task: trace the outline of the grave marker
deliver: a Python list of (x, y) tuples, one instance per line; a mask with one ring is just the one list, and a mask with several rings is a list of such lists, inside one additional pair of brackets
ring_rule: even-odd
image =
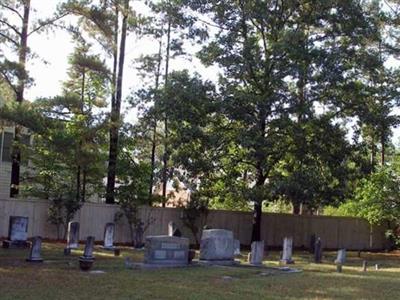
[(10, 216), (9, 221), (9, 223), (8, 240), (3, 241), (3, 248), (27, 248), (31, 245), (29, 244), (31, 243), (27, 242), (28, 228), (28, 217), (16, 216)]
[(234, 240), (232, 231), (221, 229), (211, 229), (209, 230), (203, 230), (200, 247), (200, 260), (219, 261), (234, 261)]
[(144, 262), (147, 264), (174, 265), (179, 266), (187, 265), (189, 261), (189, 239), (180, 237), (168, 236), (150, 236), (146, 237), (145, 248), (145, 253)]
[(41, 257), (41, 252), (42, 238), (39, 236), (35, 236), (32, 241), (32, 245), (29, 256), (27, 260), (29, 262), (43, 262), (43, 260)]
[(283, 245), (283, 249), (281, 262), (285, 264), (293, 264), (294, 262), (292, 258), (293, 244), (293, 238), (291, 237), (285, 237), (284, 240)]
[(251, 253), (249, 256), (249, 263), (253, 265), (262, 265), (262, 263), (264, 255), (264, 241), (253, 241), (251, 245)]

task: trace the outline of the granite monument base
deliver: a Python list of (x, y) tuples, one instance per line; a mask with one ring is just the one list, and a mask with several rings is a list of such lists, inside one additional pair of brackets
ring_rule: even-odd
[(184, 266), (188, 265), (189, 261), (189, 239), (180, 237), (168, 236), (150, 236), (146, 238), (144, 264), (170, 265), (179, 266), (179, 265)]

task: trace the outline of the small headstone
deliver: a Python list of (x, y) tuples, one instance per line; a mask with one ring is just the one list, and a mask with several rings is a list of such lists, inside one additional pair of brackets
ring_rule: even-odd
[(124, 264), (127, 269), (133, 269), (134, 264), (131, 258), (130, 257), (126, 257), (124, 261)]
[(236, 239), (234, 241), (234, 255), (236, 256), (240, 256), (241, 254), (240, 245), (240, 241)]
[(322, 259), (322, 243), (320, 238), (318, 237), (315, 242), (314, 251), (314, 262), (317, 263), (321, 263)]
[(94, 244), (95, 238), (94, 236), (88, 236), (86, 240), (83, 256), (83, 257), (88, 258), (94, 258), (93, 255)]
[(147, 236), (145, 246), (144, 262), (147, 264), (174, 265), (179, 266), (188, 265), (189, 261), (189, 239), (187, 238), (168, 236)]
[(67, 243), (67, 247), (65, 248), (72, 249), (77, 249), (79, 246), (79, 230), (80, 226), (79, 222), (69, 222), (68, 224)]
[(234, 278), (231, 276), (222, 276), (222, 280), (227, 281), (232, 281)]
[(333, 262), (336, 264), (341, 264), (341, 265), (345, 264), (346, 260), (346, 249), (339, 249), (338, 251), (336, 260)]
[(28, 228), (28, 217), (14, 216), (10, 216), (9, 223), (8, 240), (3, 241), (3, 248), (27, 248), (31, 245), (27, 242)]
[(144, 230), (143, 226), (144, 226), (143, 222), (138, 222), (140, 223), (136, 225), (135, 232), (134, 247), (137, 248), (143, 248), (144, 244), (143, 242)]
[(339, 273), (343, 272), (342, 271), (342, 263), (341, 265), (340, 263), (336, 265), (336, 271)]
[(220, 229), (211, 229), (207, 230), (203, 230), (200, 246), (200, 260), (211, 261), (234, 261), (234, 243), (233, 232), (228, 230)]
[(181, 237), (182, 235), (181, 231), (179, 229), (176, 224), (172, 221), (171, 220), (168, 224), (168, 236), (170, 236)]
[(291, 237), (285, 237), (284, 240), (283, 245), (283, 249), (281, 262), (285, 264), (293, 264), (294, 262), (292, 258), (293, 244), (293, 238)]
[(27, 260), (29, 262), (43, 262), (43, 260), (41, 257), (41, 250), (42, 238), (39, 236), (34, 236), (32, 242), (32, 247), (31, 247), (29, 256)]
[(95, 237), (93, 236), (88, 236), (85, 244), (84, 255), (79, 257), (79, 261), (80, 269), (84, 271), (88, 271), (91, 268), (94, 261), (93, 253)]
[(252, 265), (262, 265), (264, 254), (264, 241), (253, 241), (251, 245), (251, 255), (249, 256), (250, 258), (248, 262)]
[(364, 260), (362, 266), (362, 271), (365, 272), (367, 271), (367, 262), (368, 261)]
[(105, 227), (104, 234), (104, 238), (103, 249), (108, 250), (113, 250), (113, 252), (115, 248), (113, 244), (114, 243), (115, 231), (115, 224), (113, 223), (107, 223)]

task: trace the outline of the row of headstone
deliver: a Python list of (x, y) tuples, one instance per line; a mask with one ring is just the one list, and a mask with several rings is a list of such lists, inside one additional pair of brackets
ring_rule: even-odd
[[(68, 226), (67, 239), (67, 244), (66, 248), (69, 249), (77, 249), (79, 246), (79, 232), (80, 226), (79, 222), (69, 222)], [(103, 249), (108, 250), (114, 250), (115, 248), (114, 244), (115, 234), (115, 224), (113, 223), (107, 223), (105, 227), (104, 234), (104, 236)]]

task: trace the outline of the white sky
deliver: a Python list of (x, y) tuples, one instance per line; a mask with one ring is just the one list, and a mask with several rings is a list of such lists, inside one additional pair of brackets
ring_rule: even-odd
[[(33, 52), (38, 55), (38, 58), (29, 60), (27, 67), (31, 77), (35, 80), (33, 86), (26, 91), (26, 99), (33, 100), (39, 97), (51, 97), (60, 94), (62, 81), (66, 80), (67, 76), (68, 62), (67, 57), (72, 53), (74, 46), (68, 33), (61, 30), (56, 30), (58, 31), (39, 34), (34, 34), (29, 37), (28, 44)], [(141, 79), (137, 76), (137, 72), (133, 66), (133, 60), (142, 54), (155, 53), (159, 50), (157, 43), (147, 40), (142, 39), (139, 41), (132, 35), (127, 38), (126, 60), (124, 72), (123, 93), (123, 98), (127, 97), (131, 91), (141, 87)], [(206, 68), (200, 64), (198, 60), (194, 57), (193, 61), (189, 62), (182, 59), (171, 62), (171, 69), (182, 69), (186, 68), (193, 72), (195, 71), (201, 74), (204, 79), (216, 80), (218, 76), (218, 68), (214, 67), (210, 68)], [(32, 0), (32, 6), (34, 10), (31, 14), (33, 22), (39, 15), (41, 18), (49, 16), (54, 12), (59, 0)], [(145, 13), (143, 1), (134, 1), (134, 9), (139, 13)], [(136, 111), (127, 111), (126, 121), (134, 121), (136, 116)], [(393, 141), (398, 145), (400, 134), (400, 129), (394, 129), (394, 134)]]

